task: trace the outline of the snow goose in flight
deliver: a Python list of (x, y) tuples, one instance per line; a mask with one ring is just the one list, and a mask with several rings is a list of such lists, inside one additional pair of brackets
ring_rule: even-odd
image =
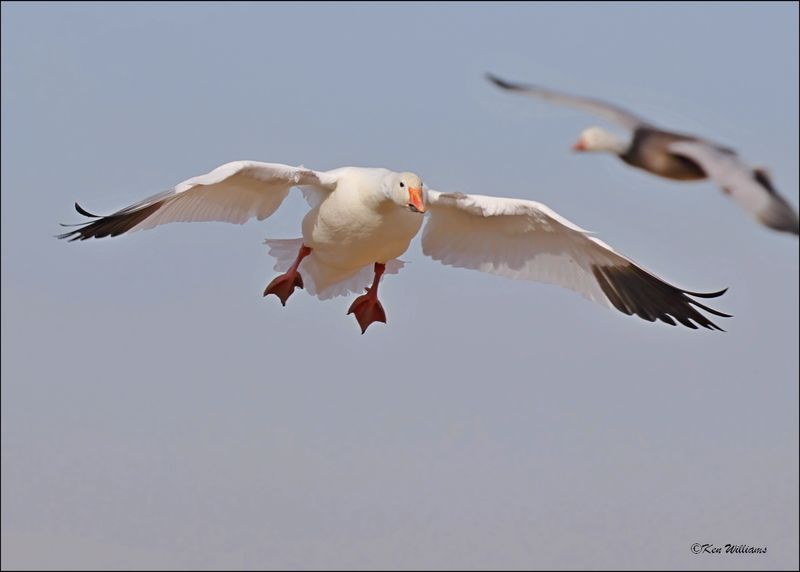
[(93, 219), (58, 237), (75, 241), (113, 236), (179, 221), (223, 221), (241, 224), (254, 217), (261, 221), (274, 213), (293, 187), (300, 188), (311, 208), (302, 220), (302, 238), (286, 240), (265, 240), (281, 274), (269, 283), (263, 295), (275, 294), (284, 305), (297, 287), (323, 299), (359, 291), (372, 282), (352, 304), (347, 314), (354, 313), (363, 333), (372, 322), (386, 322), (386, 315), (377, 295), (382, 274), (396, 274), (404, 264), (399, 259), (423, 225), (424, 212), (429, 218), (422, 237), (422, 252), (443, 264), (474, 269), (511, 278), (552, 283), (577, 291), (590, 300), (649, 321), (678, 322), (690, 328), (721, 329), (697, 309), (729, 318), (693, 299), (718, 297), (725, 292), (695, 293), (668, 284), (543, 205), (533, 201), (454, 193), (441, 193), (424, 187), (418, 175), (377, 168), (346, 167), (322, 172), (300, 167), (251, 161), (236, 161), (185, 181), (171, 189), (105, 216), (93, 215), (76, 204), (78, 213)]
[(711, 179), (744, 210), (768, 228), (800, 235), (800, 222), (797, 214), (784, 198), (777, 192), (765, 169), (750, 167), (731, 149), (701, 138), (660, 129), (649, 122), (617, 106), (594, 98), (572, 95), (536, 86), (512, 83), (487, 74), (488, 79), (501, 88), (557, 104), (574, 107), (597, 115), (628, 130), (632, 134), (628, 140), (623, 140), (599, 127), (591, 127), (583, 131), (573, 147), (576, 151), (613, 153), (626, 163), (665, 178), (684, 181)]

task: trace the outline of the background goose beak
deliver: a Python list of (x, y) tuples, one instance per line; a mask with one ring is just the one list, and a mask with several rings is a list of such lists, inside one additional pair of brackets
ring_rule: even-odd
[(574, 151), (586, 151), (586, 146), (583, 140), (581, 139), (580, 139), (570, 148)]

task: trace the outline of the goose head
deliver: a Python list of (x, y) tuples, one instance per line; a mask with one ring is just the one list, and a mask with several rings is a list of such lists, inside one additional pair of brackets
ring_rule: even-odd
[(615, 135), (599, 127), (591, 127), (584, 130), (580, 135), (577, 141), (572, 148), (575, 151), (588, 152), (604, 152), (618, 154), (624, 154), (630, 144)]
[(389, 183), (387, 194), (392, 201), (402, 207), (416, 213), (425, 213), (426, 209), (426, 198), (424, 193), (422, 180), (416, 174), (408, 172), (403, 172), (395, 175)]

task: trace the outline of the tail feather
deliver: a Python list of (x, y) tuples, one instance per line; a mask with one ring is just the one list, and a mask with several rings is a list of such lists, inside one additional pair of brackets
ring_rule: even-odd
[[(373, 278), (373, 265), (369, 264), (355, 269), (343, 269), (334, 267), (324, 263), (315, 256), (312, 249), (312, 254), (303, 259), (298, 269), (303, 278), (306, 291), (322, 300), (357, 293), (363, 293), (363, 289), (371, 283)], [(303, 242), (302, 238), (295, 239), (267, 239), (263, 242), (269, 247), (269, 255), (277, 259), (273, 269), (283, 273), (292, 265)], [(397, 259), (387, 261), (385, 274), (397, 274), (405, 263)]]

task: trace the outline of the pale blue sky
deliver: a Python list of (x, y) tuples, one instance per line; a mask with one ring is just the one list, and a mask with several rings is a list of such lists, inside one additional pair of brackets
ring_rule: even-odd
[[(502, 93), (483, 80), (484, 72), (607, 98), (669, 127), (708, 136), (737, 148), (752, 164), (766, 164), (787, 200), (798, 205), (798, 4), (664, 4), (28, 4), (2, 3), (2, 562), (3, 568), (456, 568), (798, 568), (798, 241), (756, 225), (709, 183), (679, 184), (634, 171), (611, 157), (573, 155), (568, 146), (596, 118)], [(302, 164), (317, 170), (355, 164), (417, 171), (432, 189), (535, 198), (670, 281), (693, 290), (731, 289), (715, 306), (736, 316), (720, 323), (726, 334), (655, 325), (604, 309), (567, 290), (448, 268), (422, 256), (416, 240), (404, 258), (411, 263), (380, 288), (389, 321), (361, 336), (344, 297), (322, 303), (301, 292), (284, 307), (260, 293), (274, 275), (262, 238), (297, 237), (305, 202), (294, 196), (267, 222), (175, 224), (117, 239), (68, 244), (54, 239), (59, 222), (77, 222), (72, 202), (106, 213), (236, 158)], [(693, 542), (768, 546), (767, 555), (692, 555)]]

